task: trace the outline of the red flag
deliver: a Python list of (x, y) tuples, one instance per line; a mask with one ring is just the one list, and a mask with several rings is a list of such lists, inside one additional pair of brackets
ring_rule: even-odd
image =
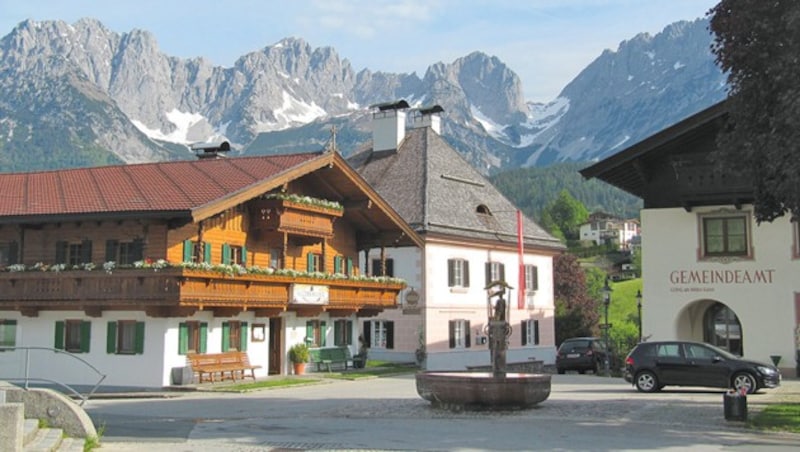
[(518, 247), (519, 270), (518, 285), (518, 309), (524, 309), (525, 305), (525, 277), (524, 254), (523, 232), (522, 215), (521, 211), (517, 209), (517, 225)]

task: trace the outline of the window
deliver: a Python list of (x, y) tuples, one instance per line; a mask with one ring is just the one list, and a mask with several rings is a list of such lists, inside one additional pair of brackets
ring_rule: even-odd
[(539, 344), (539, 321), (534, 319), (527, 319), (521, 321), (521, 332), (522, 339), (521, 346), (531, 346)]
[(449, 323), (449, 348), (462, 349), (471, 347), (470, 340), (470, 322), (467, 320), (451, 320)]
[(485, 267), (486, 277), (486, 286), (489, 286), (492, 282), (501, 281), (505, 281), (505, 268), (503, 263), (497, 262), (487, 262)]
[(659, 344), (657, 351), (657, 357), (679, 358), (681, 357), (680, 348), (678, 344)]
[(733, 215), (731, 216), (710, 216), (702, 218), (703, 248), (705, 256), (748, 256), (748, 230), (747, 225), (748, 219), (747, 215)]
[(469, 261), (462, 259), (448, 259), (448, 283), (449, 287), (469, 287)]
[(233, 321), (222, 322), (222, 340), (221, 349), (223, 352), (236, 350), (237, 351), (247, 351), (248, 326), (247, 322)]
[(323, 272), (322, 259), (322, 255), (318, 253), (307, 253), (307, 272)]
[(343, 274), (349, 276), (353, 275), (353, 261), (351, 258), (342, 256), (335, 256), (334, 261), (334, 273)]
[(4, 267), (9, 265), (18, 264), (18, 246), (16, 242), (5, 242), (0, 244), (0, 267)]
[(55, 325), (55, 339), (54, 348), (74, 353), (88, 353), (90, 350), (91, 328), (91, 323), (87, 321), (77, 320), (67, 320), (63, 321), (57, 321)]
[(230, 265), (234, 264), (241, 265), (246, 265), (246, 248), (243, 246), (239, 246), (226, 244), (222, 244), (222, 263), (226, 265)]
[(81, 242), (72, 242), (60, 241), (56, 242), (56, 256), (55, 260), (57, 264), (66, 264), (69, 266), (75, 266), (84, 263), (88, 263), (92, 261), (92, 242), (89, 240), (85, 240)]
[(282, 269), (281, 260), (281, 250), (277, 248), (272, 248), (269, 250), (270, 254), (270, 267), (274, 269)]
[(525, 287), (526, 291), (535, 291), (539, 289), (538, 284), (538, 270), (537, 266), (533, 265), (524, 265)]
[(188, 353), (206, 353), (207, 347), (207, 323), (195, 321), (187, 321), (179, 324), (179, 335), (178, 340), (179, 354), (184, 355)]
[(391, 258), (387, 258), (385, 261), (385, 274), (382, 270), (381, 259), (372, 259), (372, 268), (371, 274), (374, 276), (385, 276), (394, 277), (394, 260)]
[(318, 320), (311, 320), (306, 322), (306, 342), (309, 347), (324, 347), (326, 344), (326, 322)]
[(191, 240), (184, 241), (183, 254), (183, 262), (206, 263), (211, 263), (211, 243), (200, 242)]
[(369, 345), (370, 348), (381, 349), (393, 349), (394, 347), (393, 339), (394, 333), (394, 322), (390, 321), (375, 320), (373, 321), (365, 321), (363, 332), (365, 342)]
[(16, 345), (16, 328), (17, 320), (8, 320), (0, 319), (0, 346), (5, 346), (12, 347)]
[(131, 265), (135, 262), (143, 260), (143, 240), (139, 239), (130, 241), (106, 240), (106, 251), (105, 262), (115, 262), (119, 265)]
[(144, 330), (145, 326), (144, 322), (123, 320), (115, 322), (108, 322), (107, 327), (107, 353), (112, 354), (142, 354), (144, 350)]
[(334, 345), (339, 346), (343, 346), (352, 345), (353, 327), (353, 322), (350, 320), (340, 319), (334, 321)]

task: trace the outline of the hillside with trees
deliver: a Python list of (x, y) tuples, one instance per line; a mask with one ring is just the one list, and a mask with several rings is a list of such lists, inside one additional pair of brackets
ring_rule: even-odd
[(520, 168), (495, 174), (490, 177), (492, 184), (529, 217), (538, 222), (542, 222), (542, 214), (546, 207), (559, 197), (564, 190), (585, 206), (589, 212), (602, 211), (623, 218), (638, 218), (642, 203), (641, 199), (620, 190), (604, 182), (594, 179), (586, 181), (578, 172), (589, 163), (566, 162), (543, 167)]

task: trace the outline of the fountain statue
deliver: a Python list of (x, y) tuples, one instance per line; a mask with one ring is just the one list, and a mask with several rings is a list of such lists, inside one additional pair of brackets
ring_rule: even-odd
[(512, 332), (509, 320), (509, 306), (504, 296), (511, 287), (501, 280), (487, 285), (487, 312), (488, 322), (484, 329), (488, 338), (492, 372), (466, 371), (421, 371), (416, 374), (416, 385), (418, 394), (424, 399), (429, 401), (436, 407), (458, 410), (465, 409), (521, 409), (530, 408), (550, 397), (551, 377), (547, 374), (523, 373), (508, 373), (506, 367), (508, 340)]

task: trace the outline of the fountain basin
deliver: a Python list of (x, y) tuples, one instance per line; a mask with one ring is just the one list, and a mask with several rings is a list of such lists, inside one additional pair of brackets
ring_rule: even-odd
[(429, 401), (435, 406), (448, 409), (467, 409), (471, 410), (494, 409), (522, 409), (531, 408), (549, 397), (551, 386), (551, 376), (547, 374), (507, 373), (503, 376), (496, 376), (491, 372), (428, 371), (416, 373), (416, 386), (418, 394), (424, 399)]

